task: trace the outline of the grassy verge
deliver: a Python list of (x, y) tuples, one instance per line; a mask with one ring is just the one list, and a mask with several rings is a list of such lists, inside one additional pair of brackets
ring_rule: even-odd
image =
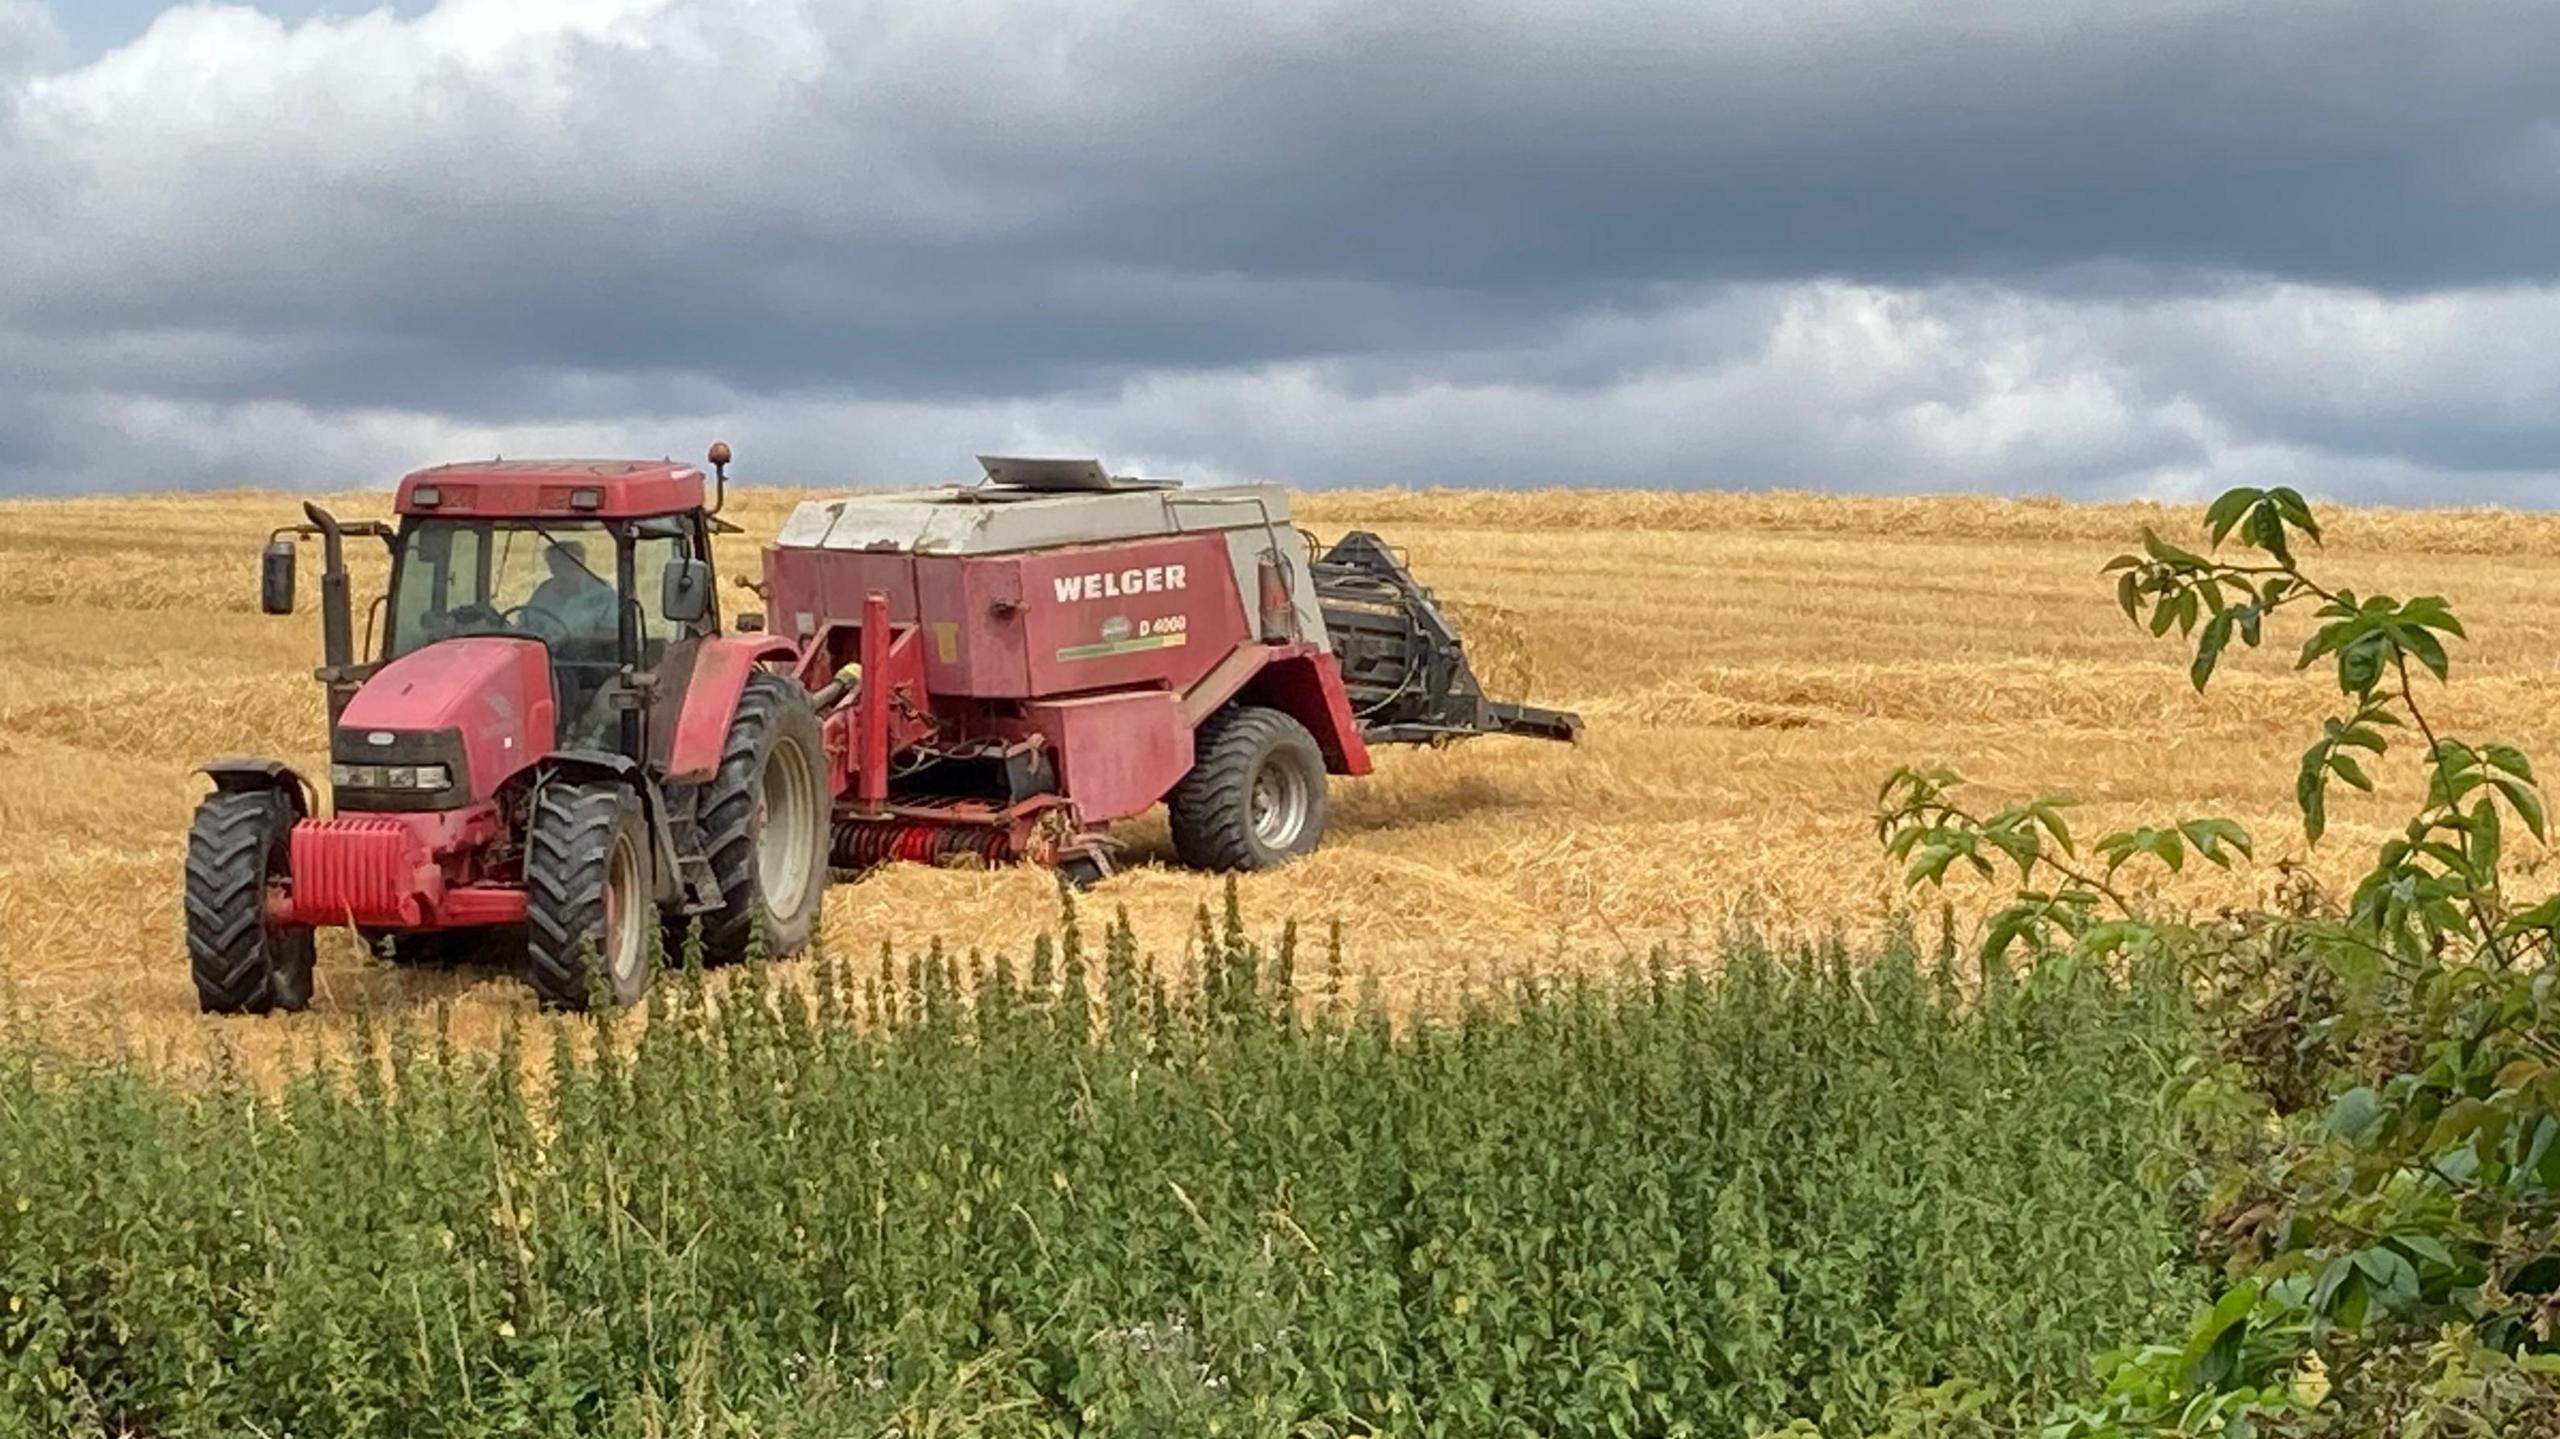
[(210, 1435), (761, 1434), (1740, 1434), (1803, 1417), (1865, 1433), (1897, 1393), (1978, 1385), (1987, 1419), (2033, 1416), (2087, 1383), (2088, 1354), (2186, 1316), (2199, 1295), (2179, 1216), (2140, 1176), (2171, 1140), (2155, 1094), (2191, 1034), (2171, 988), (2055, 969), (1964, 996), (1901, 949), (1864, 961), (1738, 946), (1710, 973), (1651, 971), (1608, 984), (1521, 984), (1452, 1015), (1393, 1028), (1293, 954), (1244, 943), (1233, 922), (1182, 975), (1155, 975), (1119, 930), (1094, 952), (1075, 938), (977, 978), (934, 956), (889, 970), (819, 961), (789, 990), (751, 971), (715, 1006), (674, 976), (646, 1026), (525, 1032), (526, 1056), (449, 1053), (428, 1022), (373, 1034), (366, 1062), (320, 1068), (274, 1095), (237, 1080), (183, 1086), (140, 1064), (76, 1064), (30, 1040), (0, 1043), (0, 1432)]

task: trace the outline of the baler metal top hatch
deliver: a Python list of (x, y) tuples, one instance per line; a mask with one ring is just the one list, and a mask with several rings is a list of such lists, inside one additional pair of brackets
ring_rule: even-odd
[[(1582, 725), (1575, 714), (1487, 697), (1466, 659), (1463, 641), (1430, 591), (1414, 578), (1397, 551), (1373, 534), (1354, 530), (1327, 548), (1293, 525), (1287, 491), (1264, 482), (1185, 489), (1180, 482), (1110, 475), (1097, 461), (981, 456), (984, 484), (806, 502), (796, 508), (778, 536), (777, 547), (930, 556), (999, 555), (1103, 545), (1182, 534), (1224, 534), (1240, 616), (1262, 609), (1257, 580), (1265, 556), (1275, 559), (1289, 600), (1290, 632), (1261, 637), (1298, 639), (1337, 655), (1363, 735), (1369, 743), (1437, 743), (1487, 732), (1573, 741)], [(815, 622), (814, 613), (777, 615), (778, 626), (796, 629)]]

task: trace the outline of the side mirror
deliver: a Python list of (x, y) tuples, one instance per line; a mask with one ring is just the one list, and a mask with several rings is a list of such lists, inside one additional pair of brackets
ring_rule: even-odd
[(296, 545), (292, 539), (280, 536), (270, 540), (262, 555), (261, 574), (261, 604), (263, 612), (269, 615), (289, 615), (294, 612), (296, 585)]
[(712, 584), (711, 567), (705, 559), (679, 559), (670, 560), (663, 571), (662, 592), (662, 613), (673, 624), (688, 625), (701, 621), (709, 613)]

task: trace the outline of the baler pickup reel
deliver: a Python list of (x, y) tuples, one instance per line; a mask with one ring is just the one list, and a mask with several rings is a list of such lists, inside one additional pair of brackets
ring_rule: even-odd
[(1474, 735), (1498, 733), (1577, 742), (1584, 724), (1578, 713), (1489, 699), (1466, 657), (1463, 641), (1430, 592), (1415, 579), (1396, 553), (1371, 532), (1355, 531), (1345, 535), (1310, 564), (1315, 588), (1352, 707), (1368, 743), (1442, 743)]

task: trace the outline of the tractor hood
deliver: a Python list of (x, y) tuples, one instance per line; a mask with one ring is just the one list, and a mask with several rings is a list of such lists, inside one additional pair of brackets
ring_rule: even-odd
[(386, 664), (363, 684), (344, 709), (333, 744), (333, 758), (344, 763), (398, 763), (429, 737), (457, 746), (468, 773), (465, 798), (486, 798), (511, 776), (552, 749), (555, 731), (555, 702), (547, 648), (537, 640), (499, 636), (469, 636), (435, 642)]

